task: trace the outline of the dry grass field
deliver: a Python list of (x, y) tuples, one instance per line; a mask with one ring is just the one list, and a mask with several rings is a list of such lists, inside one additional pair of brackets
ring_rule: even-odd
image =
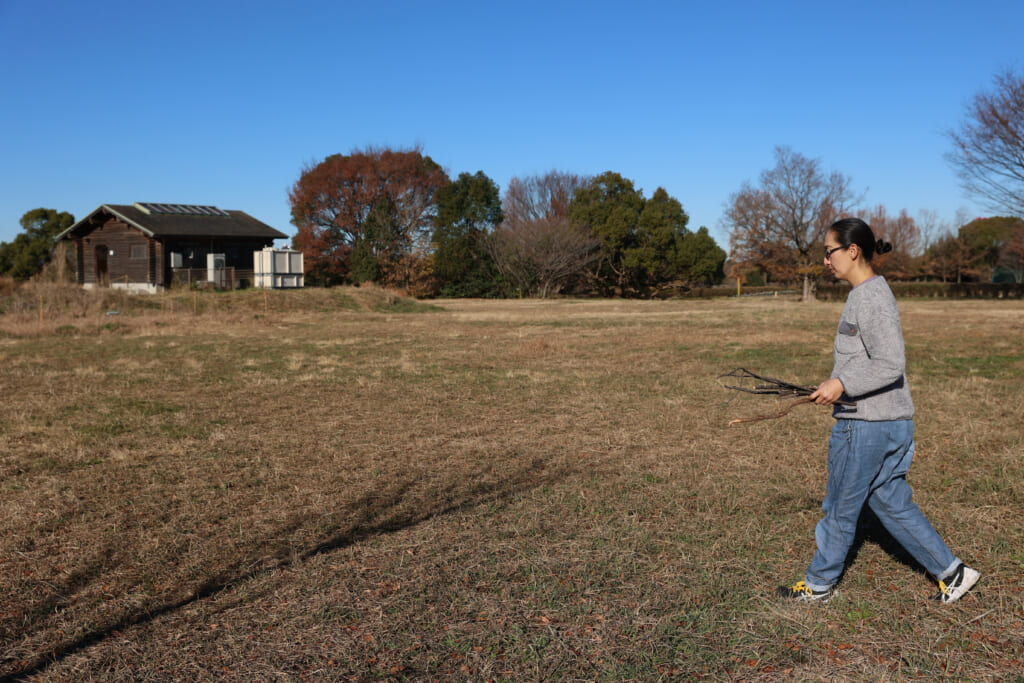
[(985, 573), (976, 591), (948, 608), (929, 600), (936, 586), (873, 525), (866, 522), (836, 600), (826, 606), (779, 604), (774, 586), (800, 578), (812, 554), (824, 483), (829, 411), (802, 405), (781, 419), (728, 427), (729, 420), (772, 410), (774, 400), (723, 391), (715, 377), (738, 366), (810, 385), (827, 376), (840, 303), (803, 304), (782, 298), (654, 301), (412, 301), (377, 290), (347, 289), (136, 297), (28, 287), (0, 295), (0, 681), (333, 681), (410, 680), (524, 681), (1023, 680), (1024, 662), (1024, 301), (902, 301), (901, 305), (917, 416), (918, 450), (911, 478), (917, 501), (957, 553)]

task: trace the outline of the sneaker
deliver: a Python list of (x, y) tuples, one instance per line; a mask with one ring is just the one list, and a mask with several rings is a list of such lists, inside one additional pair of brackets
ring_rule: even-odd
[(980, 577), (980, 572), (960, 563), (955, 570), (947, 579), (939, 581), (940, 593), (933, 597), (945, 604), (953, 603), (964, 595), (976, 584)]
[(822, 591), (816, 591), (807, 586), (805, 581), (800, 581), (790, 586), (785, 586), (779, 587), (776, 591), (778, 596), (786, 599), (807, 602), (815, 601), (825, 603), (832, 599), (837, 592), (834, 586)]

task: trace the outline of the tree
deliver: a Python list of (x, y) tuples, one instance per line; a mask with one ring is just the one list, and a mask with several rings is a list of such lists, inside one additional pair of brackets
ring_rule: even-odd
[(1018, 230), (1022, 220), (1015, 217), (992, 217), (990, 218), (978, 218), (962, 226), (959, 230), (958, 238), (966, 253), (965, 273), (975, 279), (986, 281), (991, 279), (993, 269), (997, 266), (1006, 245), (1010, 243), (1016, 230)]
[(954, 281), (960, 284), (968, 259), (968, 254), (962, 242), (950, 231), (931, 245), (925, 252), (924, 261), (926, 269), (933, 275), (939, 278), (941, 282)]
[(397, 263), (402, 253), (403, 238), (396, 224), (392, 204), (386, 196), (382, 196), (374, 204), (363, 223), (362, 230), (356, 238), (352, 249), (350, 263), (350, 278), (353, 283), (372, 282), (381, 282), (384, 276), (384, 269), (387, 265)]
[(16, 236), (12, 243), (0, 242), (0, 274), (23, 280), (35, 276), (49, 262), (55, 246), (57, 236), (75, 223), (74, 216), (67, 212), (59, 212), (53, 209), (37, 208), (24, 214), (20, 220), (24, 232)]
[(437, 212), (434, 218), (433, 245), (433, 274), (439, 280), (441, 296), (467, 296), (472, 297), (493, 296), (497, 290), (496, 272), (493, 260), (485, 244), (486, 237), (503, 219), (500, 194), (497, 185), (480, 170), (474, 176), (464, 172), (453, 182), (438, 189), (436, 196)]
[(940, 220), (937, 212), (930, 209), (921, 209), (918, 213), (916, 223), (919, 229), (921, 237), (921, 248), (923, 253), (943, 235), (949, 232), (949, 228), (948, 223)]
[(645, 202), (642, 193), (634, 188), (632, 181), (615, 172), (607, 171), (576, 191), (568, 208), (568, 217), (575, 224), (585, 228), (601, 241), (601, 255), (594, 268), (594, 279), (599, 282), (611, 282), (620, 292), (638, 285), (640, 265), (633, 252), (638, 248), (638, 227)]
[(590, 182), (590, 178), (574, 174), (556, 171), (551, 171), (543, 175), (521, 178), (515, 177), (511, 179), (502, 203), (502, 208), (505, 220), (520, 223), (543, 219), (567, 217), (569, 206), (576, 192)]
[(923, 238), (915, 220), (909, 214), (906, 209), (902, 209), (897, 217), (890, 217), (882, 204), (864, 214), (864, 220), (871, 226), (876, 237), (891, 242), (893, 249), (887, 254), (879, 257), (876, 265), (879, 271), (892, 279), (908, 279), (915, 276), (919, 265), (918, 258), (923, 252)]
[(996, 279), (996, 273), (993, 273), (993, 281), (1006, 281), (1020, 283), (1024, 282), (1024, 220), (1018, 223), (1004, 244), (996, 265), (999, 270), (999, 280)]
[[(645, 294), (649, 289), (678, 280), (691, 280), (690, 263), (696, 263), (695, 245), (706, 246), (706, 242), (698, 240), (688, 247), (688, 253), (684, 255), (684, 243), (690, 236), (687, 227), (689, 219), (680, 202), (659, 186), (650, 199), (644, 199), (642, 191), (634, 188), (633, 182), (617, 173), (609, 171), (595, 178), (586, 186), (577, 191), (570, 205), (568, 215), (573, 222), (585, 227), (601, 241), (601, 256), (592, 269), (591, 277), (605, 292)], [(692, 276), (698, 281), (704, 281), (705, 274)]]
[(968, 105), (965, 117), (957, 129), (947, 133), (954, 149), (945, 157), (959, 176), (963, 188), (968, 192), (979, 197), (992, 211), (1006, 215), (1024, 216), (1024, 75), (1007, 69), (995, 76), (992, 90), (978, 93)]
[(647, 286), (657, 287), (676, 280), (690, 280), (692, 274), (688, 272), (688, 265), (683, 254), (685, 241), (690, 235), (687, 226), (689, 219), (680, 202), (669, 194), (664, 188), (659, 187), (649, 199), (645, 201), (639, 220), (636, 239), (637, 245), (627, 256), (627, 264), (641, 272)]
[(692, 284), (710, 285), (720, 283), (724, 278), (724, 266), (727, 256), (724, 250), (720, 248), (710, 235), (706, 227), (702, 226), (696, 233), (689, 232), (683, 237), (679, 246), (678, 257), (679, 269), (686, 281)]
[(599, 255), (600, 240), (568, 219), (567, 210), (574, 193), (588, 181), (576, 175), (553, 171), (541, 176), (511, 179), (502, 204), (504, 219), (486, 241), (498, 270), (519, 296), (537, 295), (543, 298), (557, 293), (570, 281), (580, 276)]
[[(292, 220), (297, 229), (292, 245), (304, 253), (310, 283), (335, 284), (349, 280), (352, 253), (371, 215), (382, 210), (381, 200), (386, 200), (388, 244), (393, 247), (378, 264), (384, 276), (399, 269), (403, 257), (427, 252), (435, 208), (434, 197), (437, 189), (448, 183), (448, 177), (440, 166), (418, 149), (402, 150), (369, 148), (347, 155), (333, 154), (317, 164), (306, 166), (289, 192)], [(376, 227), (381, 228), (381, 217), (375, 214)]]
[(808, 158), (785, 147), (776, 147), (774, 153), (776, 162), (773, 168), (761, 172), (759, 186), (751, 186), (748, 181), (731, 197), (724, 221), (730, 231), (730, 245), (733, 259), (749, 268), (759, 268), (778, 279), (792, 280), (802, 276), (804, 283), (804, 300), (811, 300), (810, 278), (823, 272), (820, 253), (826, 230), (832, 222), (846, 212), (855, 200), (851, 188), (851, 179), (837, 172), (824, 173), (818, 160)]

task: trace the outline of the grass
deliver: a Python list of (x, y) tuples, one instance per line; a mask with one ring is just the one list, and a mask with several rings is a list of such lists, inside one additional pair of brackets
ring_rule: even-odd
[(713, 378), (737, 365), (807, 384), (826, 376), (840, 304), (763, 300), (656, 301), (440, 301), (429, 305), (366, 288), (291, 292), (181, 293), (171, 309), (168, 299), (52, 291), (39, 321), (36, 292), (9, 295), (0, 305), (0, 504), (0, 678), (46, 681), (250, 680), (771, 680), (872, 679), (1019, 680), (1024, 655), (1022, 434), (1024, 303), (905, 301), (901, 303), (919, 429), (914, 496), (954, 550), (985, 572), (978, 590), (956, 606), (940, 607), (926, 599), (936, 588), (875, 526), (865, 524), (839, 597), (823, 609), (778, 604), (771, 589), (800, 576), (811, 556), (823, 485), (828, 412), (804, 405), (782, 419), (728, 428), (730, 418), (765, 412), (764, 398), (726, 396)]

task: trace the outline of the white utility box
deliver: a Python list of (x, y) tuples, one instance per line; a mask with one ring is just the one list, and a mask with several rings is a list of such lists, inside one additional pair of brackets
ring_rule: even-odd
[(304, 287), (303, 253), (290, 249), (277, 249), (269, 247), (254, 253), (254, 283), (256, 287), (267, 288), (299, 288)]

